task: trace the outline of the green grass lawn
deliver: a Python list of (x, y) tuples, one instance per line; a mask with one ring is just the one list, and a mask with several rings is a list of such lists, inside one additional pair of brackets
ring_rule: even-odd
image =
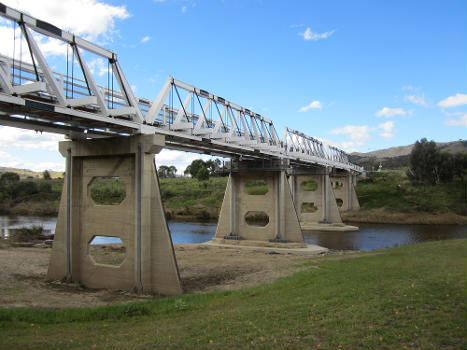
[(0, 309), (0, 349), (57, 349), (74, 348), (139, 349), (158, 348), (181, 349), (331, 349), (466, 349), (466, 239), (432, 242), (381, 250), (378, 255), (369, 255), (353, 259), (330, 260), (330, 256), (310, 259), (305, 270), (273, 283), (233, 292), (213, 292), (158, 299), (130, 304), (89, 309), (60, 310)]

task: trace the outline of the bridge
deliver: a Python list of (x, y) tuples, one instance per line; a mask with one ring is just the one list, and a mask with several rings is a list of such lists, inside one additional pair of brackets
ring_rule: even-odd
[[(48, 278), (74, 280), (91, 287), (129, 289), (166, 294), (180, 294), (181, 287), (172, 244), (165, 220), (153, 155), (165, 148), (231, 158), (229, 179), (221, 211), (215, 240), (220, 243), (256, 243), (282, 245), (304, 245), (302, 227), (334, 228), (343, 226), (339, 211), (359, 208), (354, 188), (357, 175), (363, 172), (363, 168), (351, 163), (346, 152), (299, 131), (285, 127), (280, 138), (272, 120), (217, 95), (170, 77), (154, 100), (135, 96), (115, 53), (46, 22), (6, 6), (0, 3), (0, 16), (15, 29), (13, 51), (10, 56), (0, 56), (0, 125), (63, 134), (71, 141), (60, 142), (59, 150), (66, 159), (66, 173)], [(97, 235), (118, 236), (128, 248), (126, 260), (117, 269), (95, 263), (89, 255), (89, 242)], [(97, 178), (117, 178), (125, 182), (126, 198), (119, 206), (96, 205), (89, 196), (91, 185)], [(38, 35), (57, 40), (66, 47), (66, 70), (58, 72), (53, 70), (36, 39)], [(96, 57), (107, 63), (107, 83), (102, 84), (88, 62)], [(251, 213), (264, 213), (269, 221), (262, 227), (248, 225), (244, 218)], [(263, 195), (251, 195), (245, 191), (245, 186), (256, 183), (269, 188)]]

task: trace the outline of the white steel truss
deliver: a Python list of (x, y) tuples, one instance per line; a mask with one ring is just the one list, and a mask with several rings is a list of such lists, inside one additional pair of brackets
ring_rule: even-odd
[[(248, 109), (199, 88), (169, 77), (156, 99), (152, 102), (135, 96), (126, 78), (114, 52), (107, 50), (47, 23), (15, 10), (0, 3), (0, 15), (18, 26), (29, 50), (31, 62), (26, 62), (21, 58), (0, 56), (0, 124), (36, 130), (66, 134), (74, 138), (104, 137), (113, 135), (148, 134), (158, 133), (166, 135), (166, 147), (216, 155), (258, 158), (270, 157), (289, 159), (297, 163), (312, 164), (362, 172), (363, 168), (350, 163), (348, 155), (341, 150), (302, 133), (286, 127), (281, 140), (278, 136), (272, 121)], [(35, 38), (34, 32), (59, 40), (69, 47), (73, 57), (72, 66), (76, 63), (82, 77), (55, 72), (51, 69)], [(112, 76), (112, 85), (98, 85), (86, 57), (90, 54), (96, 55), (108, 64), (108, 74)]]

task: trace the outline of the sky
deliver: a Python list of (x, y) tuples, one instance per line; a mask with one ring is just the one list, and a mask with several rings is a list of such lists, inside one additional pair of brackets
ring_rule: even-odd
[[(155, 100), (168, 75), (196, 86), (254, 111), (272, 120), (279, 135), (286, 126), (327, 141), (349, 152), (367, 152), (379, 149), (410, 144), (424, 137), (439, 142), (467, 139), (467, 1), (310, 1), (148, 0), (131, 1), (109, 0), (1, 0), (6, 4), (79, 35), (117, 53), (120, 64), (136, 95)], [(64, 170), (64, 160), (57, 151), (57, 142), (64, 136), (0, 127), (0, 165), (37, 170)], [(175, 165), (181, 172), (198, 154), (163, 150), (156, 158), (157, 165)], [(43, 38), (38, 39), (49, 61), (58, 70), (66, 56), (63, 46)], [(0, 54), (12, 56), (12, 27), (0, 20)], [(91, 67), (98, 75), (105, 76), (106, 64), (96, 59)]]

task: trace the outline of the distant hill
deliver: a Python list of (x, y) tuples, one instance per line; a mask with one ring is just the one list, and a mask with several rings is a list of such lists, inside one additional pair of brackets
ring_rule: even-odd
[[(42, 178), (42, 175), (43, 171), (38, 172), (26, 169), (20, 169), (0, 166), (0, 174), (7, 172), (13, 172), (19, 174), (21, 178)], [(48, 170), (52, 178), (56, 178), (63, 177), (63, 173), (51, 170)]]
[[(408, 166), (409, 162), (409, 156), (415, 144), (410, 145), (395, 147), (364, 153), (358, 152), (351, 153), (350, 157), (351, 161), (368, 169), (372, 167), (378, 167), (381, 161), (383, 168), (395, 168)], [(456, 141), (441, 143), (436, 143), (439, 150), (443, 152), (447, 152), (452, 154), (461, 153), (467, 153), (467, 140)]]

